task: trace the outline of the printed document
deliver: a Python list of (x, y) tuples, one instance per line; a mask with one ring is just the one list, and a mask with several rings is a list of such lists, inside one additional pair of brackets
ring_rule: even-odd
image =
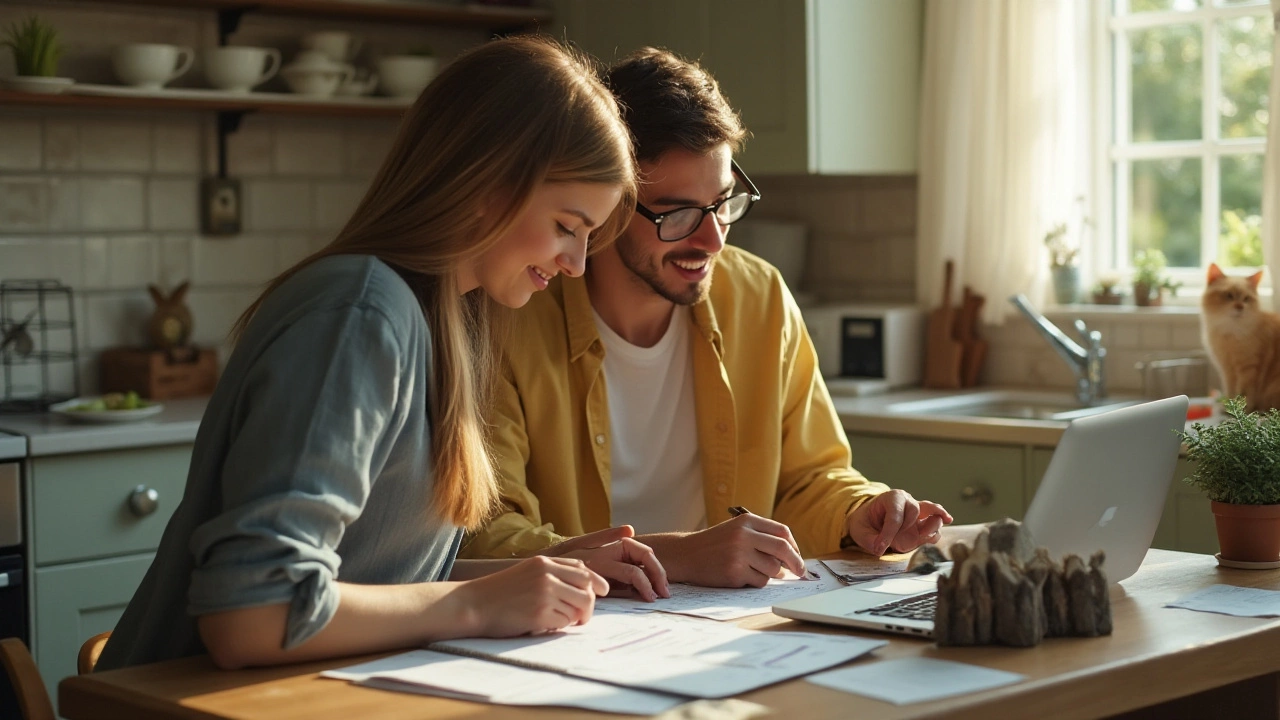
[(664, 712), (686, 702), (687, 698), (621, 687), (559, 674), (425, 650), (417, 650), (321, 674), (325, 677), (347, 680), (363, 685), (387, 690), (417, 693), (478, 702), (507, 705), (573, 707), (612, 713), (649, 715)]
[(734, 695), (846, 662), (883, 646), (887, 642), (847, 636), (784, 632), (763, 632), (660, 613), (598, 615), (586, 624), (543, 636), (502, 639), (465, 639), (432, 643), (431, 649), (536, 668), (632, 687), (700, 698), (719, 698)]
[(1216, 584), (1190, 594), (1166, 605), (1170, 607), (1246, 617), (1280, 617), (1280, 591)]
[(828, 671), (808, 677), (806, 681), (825, 687), (901, 705), (924, 702), (976, 692), (1019, 682), (1025, 679), (1024, 675), (950, 661), (916, 657), (881, 661)]

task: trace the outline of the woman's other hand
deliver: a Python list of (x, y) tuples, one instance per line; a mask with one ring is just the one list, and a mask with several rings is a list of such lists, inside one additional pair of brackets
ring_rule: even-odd
[(660, 597), (671, 597), (665, 570), (650, 547), (634, 539), (634, 529), (629, 524), (606, 529), (570, 539), (544, 550), (541, 554), (554, 557), (564, 557), (582, 560), (586, 566), (608, 580), (610, 585), (609, 597), (637, 597), (650, 603)]

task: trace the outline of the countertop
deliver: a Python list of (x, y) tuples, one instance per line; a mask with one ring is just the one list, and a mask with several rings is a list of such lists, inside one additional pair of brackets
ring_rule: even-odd
[(7, 435), (0, 431), (0, 461), (7, 460), (20, 459), (26, 457), (27, 453), (27, 441), (25, 437), (17, 435)]
[(0, 415), (0, 431), (25, 436), (27, 455), (36, 457), (105, 450), (111, 450), (193, 442), (208, 401), (207, 397), (161, 400), (164, 408), (160, 414), (142, 421), (96, 424), (75, 422), (53, 413), (40, 413)]

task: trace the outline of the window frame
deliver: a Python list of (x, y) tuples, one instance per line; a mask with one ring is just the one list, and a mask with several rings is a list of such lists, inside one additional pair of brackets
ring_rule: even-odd
[[(1128, 5), (1128, 0), (1095, 0), (1093, 9), (1094, 105), (1096, 109), (1093, 130), (1095, 150), (1093, 217), (1099, 219), (1094, 228), (1093, 275), (1118, 275), (1127, 280), (1132, 274), (1128, 209), (1133, 162), (1170, 158), (1197, 159), (1201, 160), (1201, 268), (1168, 268), (1170, 278), (1184, 285), (1176, 298), (1166, 298), (1166, 304), (1195, 304), (1204, 286), (1204, 268), (1216, 258), (1221, 219), (1221, 157), (1256, 154), (1265, 158), (1266, 138), (1244, 139), (1222, 139), (1218, 101), (1221, 91), (1220, 41), (1216, 26), (1218, 21), (1257, 15), (1273, 21), (1268, 0), (1236, 5), (1221, 5), (1218, 0), (1201, 0), (1202, 7), (1188, 11), (1168, 10), (1131, 14), (1120, 11)], [(1129, 31), (1166, 26), (1200, 24), (1202, 36), (1202, 138), (1198, 140), (1162, 141), (1134, 144), (1130, 138), (1131, 124), (1129, 85), (1131, 74)], [(1263, 294), (1270, 294), (1270, 288), (1263, 288)], [(1277, 111), (1273, 97), (1272, 113)]]

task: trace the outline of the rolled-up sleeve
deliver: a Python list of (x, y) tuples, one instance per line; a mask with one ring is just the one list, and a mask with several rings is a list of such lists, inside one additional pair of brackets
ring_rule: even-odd
[(352, 306), (310, 312), (290, 324), (249, 363), (236, 408), (236, 419), (220, 474), (221, 513), (195, 530), (190, 543), (195, 565), (188, 594), (188, 612), (194, 615), (286, 602), (290, 606), (283, 648), (297, 647), (325, 627), (338, 607), (339, 544), (347, 527), (361, 514), (374, 482), (387, 460), (391, 438), (404, 421), (399, 400), (406, 373), (404, 353), (388, 318), (375, 308)]

